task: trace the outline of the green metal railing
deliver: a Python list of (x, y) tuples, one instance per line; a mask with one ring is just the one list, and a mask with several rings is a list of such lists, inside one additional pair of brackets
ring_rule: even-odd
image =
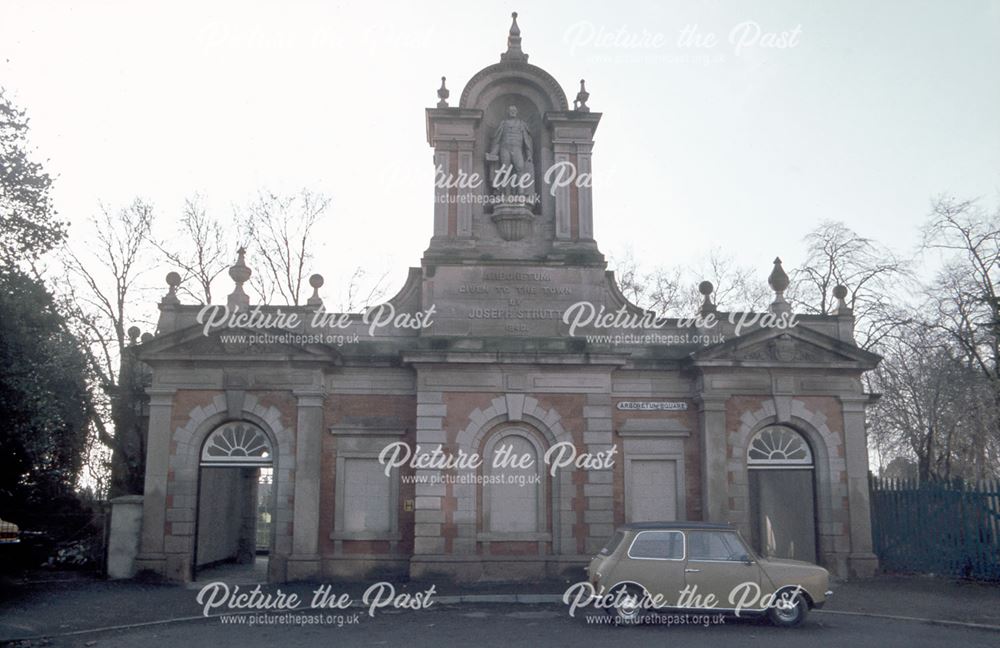
[(956, 480), (920, 482), (913, 480), (870, 477), (871, 507), (874, 547), (883, 568), (888, 571), (935, 573), (984, 580), (1000, 580), (1000, 484), (995, 479), (973, 483)]

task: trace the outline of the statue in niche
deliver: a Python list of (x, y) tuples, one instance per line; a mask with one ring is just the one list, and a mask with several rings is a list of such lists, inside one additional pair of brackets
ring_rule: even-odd
[(518, 117), (518, 108), (512, 105), (508, 107), (508, 117), (499, 124), (491, 140), (489, 152), (485, 156), (490, 168), (490, 184), (500, 195), (534, 197), (534, 177), (533, 142), (528, 125)]

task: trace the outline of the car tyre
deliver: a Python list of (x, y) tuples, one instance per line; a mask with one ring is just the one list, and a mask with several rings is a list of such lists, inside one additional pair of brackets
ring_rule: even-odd
[(633, 584), (620, 584), (609, 590), (616, 600), (621, 591), (621, 604), (605, 608), (605, 612), (616, 619), (616, 625), (636, 625), (641, 624), (646, 611), (642, 607), (642, 603), (645, 592), (642, 588)]
[(767, 613), (768, 619), (775, 625), (781, 627), (794, 627), (800, 625), (805, 619), (809, 610), (809, 606), (805, 597), (798, 593), (794, 593), (789, 602), (779, 606), (777, 602), (771, 606)]

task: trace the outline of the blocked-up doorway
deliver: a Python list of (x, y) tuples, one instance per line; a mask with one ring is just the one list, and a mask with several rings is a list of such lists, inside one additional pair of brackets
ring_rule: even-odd
[(795, 430), (786, 426), (774, 425), (760, 430), (749, 443), (747, 459), (749, 474), (751, 529), (751, 541), (757, 551), (765, 556), (817, 562), (816, 532), (815, 484), (813, 455), (806, 440)]
[(670, 521), (684, 519), (684, 474), (683, 457), (678, 454), (645, 454), (638, 456), (627, 456), (625, 460), (625, 522)]
[(252, 422), (239, 421), (222, 424), (208, 436), (202, 449), (200, 466), (194, 570), (203, 570), (222, 565), (243, 566), (250, 576), (255, 571), (266, 575), (266, 561), (272, 547), (274, 499), (272, 484), (273, 470), (273, 450), (267, 434)]

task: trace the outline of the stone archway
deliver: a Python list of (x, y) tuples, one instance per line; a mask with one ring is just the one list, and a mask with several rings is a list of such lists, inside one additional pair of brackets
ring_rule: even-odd
[(816, 562), (817, 550), (815, 492), (813, 453), (806, 439), (789, 425), (768, 425), (757, 431), (748, 444), (747, 453), (751, 539), (754, 549), (766, 556)]
[[(166, 519), (171, 522), (165, 531), (165, 545), (169, 547), (168, 553), (177, 554), (186, 580), (194, 577), (196, 558), (196, 541), (202, 455), (206, 441), (213, 432), (228, 422), (241, 421), (253, 424), (266, 434), (271, 444), (273, 524), (268, 565), (268, 581), (284, 580), (284, 565), (292, 549), (291, 523), (294, 504), (295, 446), (294, 429), (284, 423), (280, 412), (275, 406), (262, 404), (254, 394), (230, 391), (215, 396), (211, 402), (193, 409), (184, 425), (175, 429), (171, 439), (173, 450), (170, 459), (170, 477), (168, 481)], [(172, 523), (175, 520), (185, 520), (183, 524)]]
[[(251, 421), (237, 420), (220, 424), (206, 437), (201, 450), (195, 538), (194, 569), (196, 573), (200, 569), (223, 563), (254, 565), (260, 553), (269, 557), (273, 544), (274, 495), (272, 485), (274, 458), (273, 444), (265, 431)], [(259, 566), (266, 574), (266, 563)]]
[(838, 573), (846, 573), (846, 553), (843, 547), (844, 528), (848, 521), (846, 505), (847, 495), (847, 478), (842, 423), (828, 420), (826, 415), (808, 407), (807, 399), (777, 397), (761, 401), (757, 409), (744, 412), (739, 420), (739, 426), (728, 434), (727, 442), (731, 453), (727, 462), (727, 476), (731, 491), (742, 496), (730, 498), (729, 520), (738, 526), (747, 539), (752, 536), (750, 502), (750, 479), (748, 461), (748, 450), (751, 439), (763, 428), (772, 425), (787, 425), (806, 439), (811, 450), (813, 459), (818, 562)]

